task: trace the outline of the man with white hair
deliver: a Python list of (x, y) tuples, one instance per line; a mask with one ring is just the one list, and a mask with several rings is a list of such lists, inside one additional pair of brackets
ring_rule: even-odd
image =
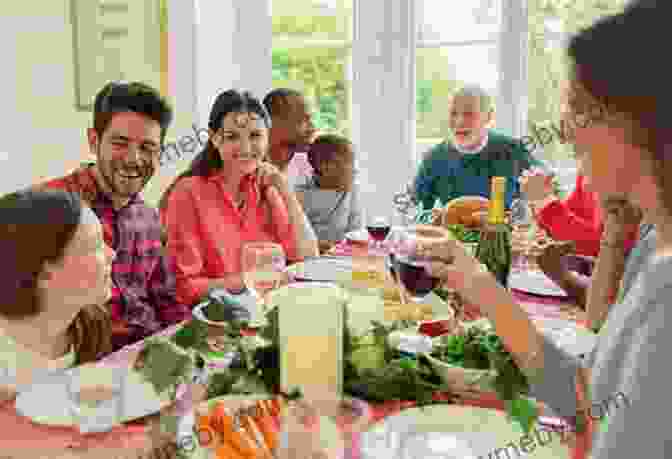
[(489, 198), (491, 177), (502, 176), (507, 177), (506, 207), (510, 208), (512, 201), (520, 195), (518, 178), (522, 171), (534, 166), (547, 169), (542, 163), (531, 155), (521, 142), (489, 128), (494, 112), (491, 96), (479, 85), (465, 85), (453, 95), (449, 125), (453, 139), (447, 139), (426, 152), (414, 182), (414, 191), (425, 209), (432, 208), (437, 198), (444, 204), (453, 199), (463, 196), (481, 196)]

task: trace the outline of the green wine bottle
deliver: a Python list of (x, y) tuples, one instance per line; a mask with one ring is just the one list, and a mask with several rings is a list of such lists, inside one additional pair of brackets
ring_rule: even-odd
[(491, 183), (491, 193), (489, 213), (487, 223), (481, 231), (481, 237), (476, 249), (475, 256), (495, 277), (502, 286), (507, 287), (511, 266), (511, 231), (505, 220), (505, 210), (504, 201), (506, 189), (506, 177), (493, 177)]

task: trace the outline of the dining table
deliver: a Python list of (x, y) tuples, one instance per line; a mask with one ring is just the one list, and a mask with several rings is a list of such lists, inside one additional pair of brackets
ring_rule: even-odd
[[(17, 414), (11, 401), (0, 404), (0, 422), (6, 437), (11, 439), (15, 445), (40, 443), (40, 450), (54, 450), (86, 448), (129, 448), (148, 441), (146, 419), (128, 422), (107, 432), (91, 434), (82, 434), (72, 427), (58, 427), (37, 425)], [(585, 312), (566, 298), (545, 297), (513, 291), (515, 297), (533, 321), (540, 322), (558, 320), (574, 324), (578, 328), (586, 326)], [(478, 407), (504, 411), (506, 405), (493, 394), (483, 393), (474, 396), (462, 395), (455, 399), (454, 395), (447, 393), (436, 393), (433, 398), (438, 402), (449, 400), (460, 405)], [(368, 403), (368, 413), (371, 425), (416, 405), (412, 401), (395, 400), (382, 403)], [(101, 360), (95, 364), (105, 367), (116, 366), (131, 366), (147, 340), (144, 340), (125, 347)], [(355, 246), (343, 240), (331, 250), (328, 256), (347, 257), (366, 256), (366, 250)], [(348, 459), (361, 459), (361, 453), (357, 445), (361, 432), (347, 432), (348, 446), (346, 453)], [(183, 324), (178, 324), (161, 331), (148, 339), (158, 336), (172, 336)], [(552, 425), (561, 422), (550, 415), (545, 418)], [(580, 449), (582, 440), (577, 437), (573, 450)], [(184, 416), (194, 416), (193, 409)], [(8, 440), (1, 440), (0, 451), (2, 447)], [(577, 458), (575, 450), (572, 455)]]

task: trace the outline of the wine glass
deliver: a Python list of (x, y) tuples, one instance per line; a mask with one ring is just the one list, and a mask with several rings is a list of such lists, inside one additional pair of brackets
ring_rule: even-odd
[(367, 219), (367, 230), (370, 236), (373, 241), (373, 246), (377, 248), (381, 247), (383, 242), (387, 237), (390, 231), (391, 227), (389, 219), (386, 217), (373, 215)]
[(286, 261), (286, 257), (283, 249), (280, 244), (269, 242), (251, 242), (243, 245), (241, 265), (243, 281), (248, 289), (263, 303), (267, 293), (271, 290), (279, 287), (285, 275)]
[(449, 237), (446, 230), (439, 227), (427, 225), (414, 225), (399, 232), (397, 244), (393, 247), (394, 259), (394, 269), (400, 282), (413, 302), (418, 303), (422, 302), (439, 284), (439, 279), (431, 276), (428, 270), (429, 260), (419, 256), (416, 251), (417, 242), (444, 239)]

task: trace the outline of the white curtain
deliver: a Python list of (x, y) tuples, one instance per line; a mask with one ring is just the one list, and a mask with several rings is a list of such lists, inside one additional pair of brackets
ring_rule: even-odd
[(497, 107), (497, 127), (504, 132), (517, 138), (521, 138), (527, 135), (528, 81), (528, 17), (527, 0), (502, 0), (502, 27), (499, 46), (500, 65)]
[(353, 139), (358, 151), (363, 205), (364, 209), (385, 215), (393, 216), (392, 198), (404, 183), (413, 177), (415, 170), (413, 155), (415, 140), (415, 26), (414, 1), (396, 0), (355, 0), (355, 20), (352, 65), (353, 72), (352, 91), (352, 127)]
[(272, 65), (271, 56), (272, 36), (270, 0), (195, 0), (195, 10), (194, 72), (196, 84), (196, 105), (200, 126), (206, 126), (211, 106), (216, 96), (223, 90), (231, 89), (250, 90), (261, 99), (272, 87)]

